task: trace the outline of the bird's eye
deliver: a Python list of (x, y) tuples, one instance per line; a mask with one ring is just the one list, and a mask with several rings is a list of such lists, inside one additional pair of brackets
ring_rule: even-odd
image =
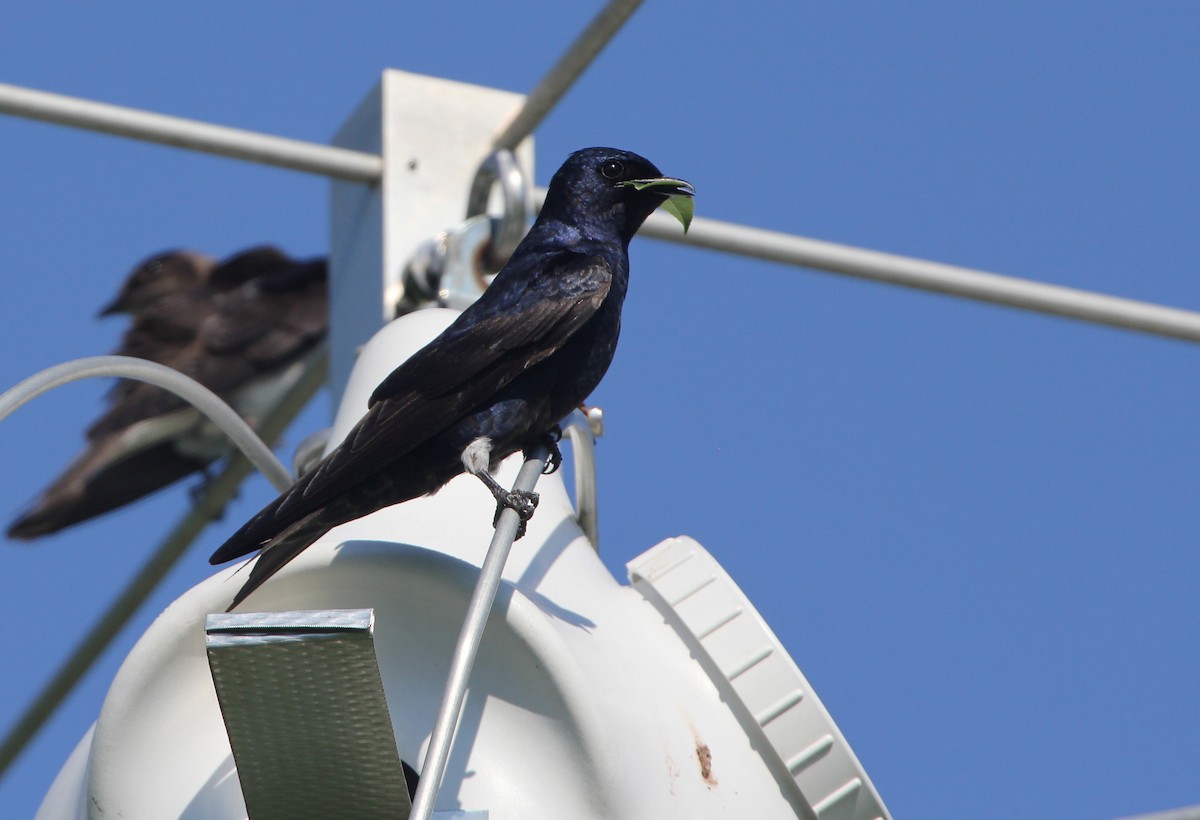
[(625, 169), (624, 164), (616, 160), (607, 160), (601, 166), (601, 172), (604, 177), (608, 179), (616, 179), (624, 173)]

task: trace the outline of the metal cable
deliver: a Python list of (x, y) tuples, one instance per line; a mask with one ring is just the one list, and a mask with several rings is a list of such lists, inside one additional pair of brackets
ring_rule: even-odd
[[(12, 763), (170, 571), (208, 523), (217, 519), (254, 467), (244, 455), (237, 453), (217, 477), (204, 485), (201, 496), (90, 630), (8, 732), (0, 746), (0, 778)], [(304, 373), (274, 408), (264, 415), (260, 429), (264, 441), (274, 441), (324, 383), (328, 372), (328, 356), (324, 355), (309, 363)]]
[[(642, 233), (647, 237), (1018, 308), (1190, 341), (1200, 341), (1200, 313), (870, 250), (698, 217), (685, 237), (671, 218), (655, 214), (643, 226)], [(376, 182), (383, 172), (381, 156), (219, 126), (8, 85), (0, 83), (0, 112), (164, 143), (356, 181)], [(497, 145), (526, 137), (594, 55), (580, 44), (598, 48), (635, 9), (639, 3), (613, 0), (528, 98), (526, 105), (496, 139)], [(536, 192), (538, 206), (544, 197), (544, 188)]]
[[(452, 659), (446, 687), (426, 753), (409, 820), (429, 820), (440, 788), (455, 735), (467, 685), (488, 617), (501, 582), (503, 569), (517, 532), (519, 519), (515, 510), (505, 507), (498, 520), (472, 596)], [(548, 448), (539, 444), (528, 455), (513, 485), (513, 490), (532, 491), (543, 471), (548, 457)]]
[(1164, 811), (1120, 818), (1119, 820), (1200, 820), (1200, 805)]
[(643, 227), (648, 236), (698, 247), (809, 268), (1094, 323), (1195, 342), (1200, 341), (1200, 313), (1135, 300), (982, 271), (701, 218), (695, 219), (685, 238), (672, 216), (655, 214)]
[(587, 416), (579, 410), (574, 410), (562, 424), (563, 435), (570, 440), (574, 467), (575, 497), (575, 517), (581, 529), (598, 552), (599, 548), (598, 495), (595, 450), (595, 434)]
[(611, 0), (583, 31), (541, 81), (527, 96), (523, 105), (493, 139), (493, 147), (514, 150), (525, 138), (529, 136), (641, 4), (642, 0)]
[(378, 155), (223, 126), (0, 83), (0, 112), (63, 125), (82, 128), (235, 158), (354, 181), (373, 183), (382, 177), (383, 161)]
[(49, 391), (72, 382), (92, 377), (114, 377), (131, 379), (148, 383), (169, 391), (190, 404), (214, 423), (281, 492), (291, 486), (292, 476), (250, 426), (223, 400), (210, 390), (189, 377), (167, 366), (133, 357), (121, 356), (98, 356), (77, 359), (45, 369), (19, 383), (0, 395), (0, 421), (31, 400)]
[[(1181, 340), (1200, 343), (1200, 312), (1187, 310), (957, 266), (797, 236), (697, 216), (685, 236), (675, 218), (657, 212), (644, 222), (640, 233), (649, 238), (933, 292)], [(535, 204), (540, 209), (545, 196), (545, 188), (535, 189)]]

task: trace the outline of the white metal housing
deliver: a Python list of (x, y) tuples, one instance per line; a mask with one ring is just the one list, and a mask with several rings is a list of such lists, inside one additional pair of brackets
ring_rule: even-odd
[[(565, 489), (556, 473), (540, 482), (541, 503), (525, 537), (515, 545), (478, 659), (437, 809), (487, 810), (489, 818), (776, 818), (817, 816), (773, 748), (748, 732), (723, 683), (646, 595), (613, 579), (576, 523)], [(493, 499), (476, 479), (464, 475), (434, 495), (380, 511), (331, 531), (248, 599), (246, 607), (262, 610), (374, 608), (376, 650), (401, 759), (420, 762), (446, 677), (448, 661), (491, 529)], [(85, 738), (54, 784), (38, 816), (44, 820), (87, 817), (88, 808), (124, 818), (244, 818), (245, 810), (205, 656), (204, 621), (208, 613), (223, 610), (244, 577), (235, 566), (215, 574), (172, 603), (139, 641), (116, 676), (91, 738)], [(388, 324), (363, 350), (339, 410), (332, 439), (339, 442), (383, 375), (440, 331), (455, 315), (452, 311), (427, 309)], [(840, 810), (837, 802), (821, 818), (876, 816)], [(519, 458), (502, 467), (500, 481), (511, 483)]]

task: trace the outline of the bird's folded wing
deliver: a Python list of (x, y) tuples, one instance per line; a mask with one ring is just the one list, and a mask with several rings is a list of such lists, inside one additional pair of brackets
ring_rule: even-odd
[[(194, 341), (204, 320), (210, 309), (207, 295), (193, 289), (189, 291), (165, 295), (138, 312), (123, 335), (121, 343), (113, 354), (144, 359), (167, 365)], [(116, 404), (130, 394), (140, 382), (122, 379), (115, 382), (106, 397), (111, 404)]]
[[(228, 540), (212, 559), (215, 564), (248, 553), (278, 532), (334, 499), (342, 492), (399, 459), (484, 402), (527, 369), (556, 351), (595, 314), (607, 296), (614, 272), (602, 257), (563, 253), (540, 261), (538, 271), (525, 278), (524, 286), (498, 290), (471, 306), (441, 335), (392, 372), (372, 394), (369, 411), (333, 452)], [(498, 278), (491, 288), (507, 286)]]

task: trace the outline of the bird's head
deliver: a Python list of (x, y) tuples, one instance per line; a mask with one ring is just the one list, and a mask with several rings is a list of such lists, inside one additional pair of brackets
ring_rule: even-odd
[(610, 148), (588, 148), (572, 154), (551, 180), (543, 210), (562, 215), (583, 229), (592, 224), (605, 230), (614, 230), (627, 243), (653, 211), (661, 206), (680, 221), (686, 231), (691, 222), (694, 188), (689, 182), (665, 176), (651, 161), (631, 152)]
[(123, 313), (134, 314), (161, 298), (202, 285), (215, 263), (209, 256), (186, 250), (175, 250), (156, 255), (140, 263), (127, 278), (117, 296), (99, 312), (101, 317)]

